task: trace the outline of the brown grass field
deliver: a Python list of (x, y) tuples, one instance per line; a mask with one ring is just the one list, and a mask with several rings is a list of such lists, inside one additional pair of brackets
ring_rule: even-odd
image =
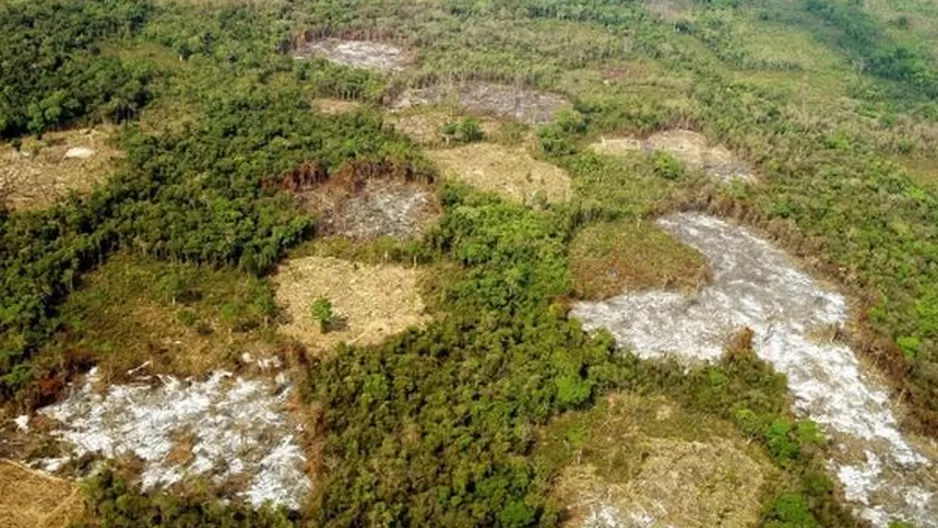
[(484, 191), (496, 193), (509, 200), (525, 204), (534, 204), (541, 200), (551, 203), (561, 203), (569, 200), (572, 194), (570, 179), (565, 171), (554, 165), (534, 159), (525, 148), (512, 148), (490, 143), (477, 143), (455, 148), (434, 150), (427, 154), (439, 166), (444, 176), (457, 179)]
[(15, 210), (39, 209), (47, 207), (72, 191), (85, 193), (108, 176), (113, 160), (121, 156), (120, 152), (107, 143), (112, 131), (109, 127), (83, 130), (70, 130), (45, 134), (41, 140), (35, 137), (25, 137), (19, 150), (8, 144), (0, 145), (0, 201)]
[[(276, 299), (290, 320), (282, 328), (283, 332), (305, 344), (313, 351), (328, 351), (341, 342), (364, 345), (377, 343), (412, 326), (422, 325), (430, 319), (424, 314), (424, 303), (418, 291), (418, 270), (397, 265), (370, 265), (328, 257), (307, 257), (289, 261), (280, 268), (273, 279), (277, 286)], [(331, 301), (338, 322), (324, 334), (312, 317), (309, 308), (313, 301), (321, 297)]]
[(0, 526), (7, 528), (64, 528), (81, 516), (84, 509), (84, 499), (80, 489), (72, 482), (44, 474), (8, 460), (0, 460)]
[[(607, 397), (597, 409), (584, 413), (573, 413), (554, 421), (540, 439), (536, 457), (563, 466), (554, 493), (570, 515), (563, 526), (577, 527), (600, 509), (613, 511), (621, 526), (677, 526), (697, 528), (756, 526), (762, 499), (778, 473), (757, 447), (750, 446), (733, 424), (690, 412), (667, 398), (615, 394)], [(628, 524), (643, 516), (647, 524)]]

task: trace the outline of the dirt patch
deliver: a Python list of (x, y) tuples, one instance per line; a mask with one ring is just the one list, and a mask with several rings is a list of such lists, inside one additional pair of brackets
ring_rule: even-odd
[(551, 122), (559, 110), (572, 108), (571, 102), (559, 95), (525, 87), (483, 82), (473, 82), (460, 84), (440, 84), (425, 88), (405, 90), (391, 106), (395, 109), (400, 109), (433, 104), (451, 104), (460, 106), (472, 113), (515, 119), (527, 125), (542, 125)]
[(444, 175), (463, 181), (484, 191), (496, 193), (511, 201), (525, 204), (550, 203), (560, 203), (569, 200), (572, 195), (570, 178), (563, 170), (552, 164), (536, 160), (523, 148), (511, 148), (489, 143), (478, 143), (456, 148), (436, 150), (428, 153), (429, 157), (440, 166)]
[(758, 520), (763, 479), (761, 466), (727, 440), (718, 439), (711, 442), (701, 442), (647, 437), (637, 450), (640, 458), (634, 476), (623, 482), (613, 482), (599, 475), (594, 465), (580, 465), (567, 468), (561, 476), (557, 493), (564, 497), (575, 497), (570, 508), (572, 521), (568, 526), (597, 527), (624, 527), (628, 526), (661, 527), (673, 526), (706, 528), (721, 526), (730, 527), (755, 526)]
[[(341, 342), (364, 345), (377, 343), (412, 326), (420, 326), (428, 321), (418, 289), (418, 273), (416, 269), (393, 265), (368, 265), (332, 258), (308, 257), (290, 261), (280, 267), (274, 279), (277, 286), (276, 297), (278, 304), (282, 306), (289, 320), (282, 328), (285, 333), (297, 339), (315, 351), (329, 351)], [(337, 321), (325, 334), (310, 314), (310, 306), (317, 298), (325, 298), (331, 302)]]
[(673, 237), (652, 224), (638, 219), (589, 225), (578, 234), (571, 245), (569, 258), (576, 296), (585, 299), (603, 299), (629, 291), (659, 288), (694, 291), (707, 281), (709, 272), (706, 260), (699, 252), (683, 244)]
[(714, 279), (693, 295), (656, 291), (622, 295), (599, 303), (577, 303), (571, 312), (588, 329), (607, 328), (623, 346), (648, 359), (669, 356), (690, 362), (720, 358), (734, 332), (746, 327), (751, 330), (753, 351), (787, 378), (796, 412), (817, 422), (832, 441), (830, 465), (860, 516), (879, 526), (886, 526), (892, 517), (924, 526), (938, 526), (938, 478), (933, 469), (937, 459), (900, 432), (896, 413), (884, 384), (860, 364), (850, 347), (835, 339), (818, 340), (819, 329), (841, 328), (848, 321), (848, 307), (843, 295), (817, 282), (793, 265), (786, 255), (747, 230), (701, 214), (681, 213), (659, 219), (659, 226), (703, 254), (710, 263)]
[(313, 40), (302, 45), (294, 52), (294, 58), (300, 60), (316, 55), (323, 56), (328, 60), (336, 63), (352, 67), (382, 71), (401, 71), (409, 64), (413, 62), (413, 55), (398, 46), (385, 43), (361, 40), (346, 40), (330, 38), (319, 40)]
[(409, 238), (418, 235), (429, 221), (439, 215), (440, 207), (435, 197), (425, 186), (397, 181), (368, 180), (359, 193), (333, 203), (321, 226), (323, 232), (360, 239), (369, 239), (381, 237), (391, 237), (401, 239)]
[(323, 98), (319, 98), (312, 101), (312, 106), (321, 113), (328, 115), (332, 115), (353, 112), (361, 108), (361, 104), (357, 102), (338, 99)]
[(669, 22), (677, 22), (689, 20), (693, 18), (693, 3), (686, 0), (646, 0), (645, 5), (647, 10), (651, 13), (658, 15), (663, 20)]
[(590, 147), (596, 153), (617, 156), (633, 152), (648, 152), (659, 151), (664, 152), (690, 167), (700, 170), (725, 182), (736, 180), (751, 181), (755, 179), (751, 169), (726, 148), (720, 145), (710, 145), (705, 136), (696, 132), (678, 129), (658, 132), (643, 140), (629, 137), (608, 139), (604, 138)]
[(80, 490), (74, 483), (33, 470), (7, 460), (0, 460), (0, 526), (7, 528), (63, 528), (82, 515), (84, 508), (84, 500)]
[(83, 193), (88, 191), (107, 177), (113, 160), (121, 155), (119, 151), (108, 145), (107, 140), (112, 131), (107, 128), (46, 133), (41, 140), (35, 137), (28, 137), (22, 140), (22, 145), (17, 149), (11, 144), (0, 145), (0, 201), (15, 210), (37, 209), (47, 207), (72, 191)]
[(386, 175), (370, 178), (354, 174), (355, 170), (341, 171), (330, 179), (324, 171), (314, 166), (304, 166), (284, 176), (278, 184), (292, 193), (300, 203), (318, 218), (317, 229), (320, 235), (342, 236), (359, 239), (371, 239), (381, 237), (390, 237), (404, 239), (418, 235), (426, 225), (440, 214), (441, 208), (431, 185), (405, 176)]

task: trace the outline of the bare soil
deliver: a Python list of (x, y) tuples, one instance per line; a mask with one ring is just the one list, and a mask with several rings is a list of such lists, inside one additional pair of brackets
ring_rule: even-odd
[[(418, 270), (396, 265), (368, 265), (334, 258), (309, 257), (290, 261), (280, 267), (273, 279), (277, 287), (276, 298), (289, 320), (282, 328), (283, 332), (301, 342), (315, 352), (332, 350), (340, 341), (354, 344), (374, 344), (409, 327), (425, 324), (429, 319), (425, 314), (424, 303), (419, 294)], [(337, 322), (323, 334), (308, 310), (312, 302), (321, 296), (332, 303)]]
[(419, 235), (428, 223), (439, 216), (441, 209), (432, 187), (428, 184), (396, 178), (383, 178), (352, 180), (341, 178), (334, 178), (299, 190), (295, 195), (319, 220), (317, 228), (322, 235), (342, 236), (358, 239), (372, 239), (382, 237), (405, 239)]
[(693, 19), (693, 3), (686, 0), (646, 0), (645, 4), (648, 11), (659, 16), (664, 20), (670, 22), (677, 22)]
[(590, 146), (595, 152), (613, 156), (619, 156), (633, 152), (642, 152), (661, 151), (667, 153), (679, 161), (694, 169), (700, 170), (725, 182), (735, 180), (751, 181), (755, 179), (751, 169), (730, 151), (721, 145), (711, 145), (703, 134), (688, 130), (679, 129), (663, 131), (653, 134), (644, 140), (632, 137), (604, 139)]
[(47, 133), (41, 140), (35, 137), (24, 138), (19, 151), (10, 144), (0, 144), (0, 202), (15, 210), (39, 209), (49, 206), (72, 191), (82, 193), (89, 191), (108, 176), (113, 160), (121, 156), (120, 152), (108, 144), (107, 140), (113, 130), (107, 128), (87, 129)]
[(352, 67), (382, 71), (401, 71), (414, 60), (413, 55), (400, 47), (385, 43), (361, 40), (346, 40), (329, 38), (320, 40), (313, 40), (302, 45), (294, 52), (294, 58), (300, 60), (319, 55), (333, 62)]
[(339, 99), (323, 98), (319, 98), (312, 101), (312, 106), (322, 113), (329, 115), (333, 115), (351, 112), (361, 108), (361, 103)]
[(72, 482), (45, 474), (7, 460), (0, 460), (0, 526), (7, 528), (63, 528), (80, 517), (84, 509), (84, 501), (80, 489)]
[(511, 148), (489, 143), (477, 143), (456, 148), (435, 150), (428, 153), (429, 157), (440, 167), (444, 176), (453, 177), (485, 191), (496, 193), (511, 201), (526, 204), (536, 204), (542, 200), (548, 203), (560, 203), (569, 200), (572, 195), (570, 178), (563, 170), (552, 164), (536, 160), (523, 147)]
[(395, 110), (417, 106), (447, 103), (458, 105), (473, 113), (514, 119), (529, 125), (542, 125), (551, 122), (559, 110), (572, 108), (571, 102), (559, 95), (525, 87), (484, 82), (470, 82), (457, 84), (440, 84), (426, 88), (408, 90), (399, 96), (392, 106)]

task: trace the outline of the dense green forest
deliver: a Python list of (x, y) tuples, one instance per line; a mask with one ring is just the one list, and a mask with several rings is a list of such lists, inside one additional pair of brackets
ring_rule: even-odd
[[(255, 511), (198, 494), (188, 497), (141, 491), (118, 474), (104, 473), (87, 482), (87, 526), (558, 526), (568, 515), (553, 490), (566, 458), (533, 456), (544, 431), (559, 416), (600, 408), (610, 392), (667, 397), (708, 419), (729, 421), (770, 460), (777, 473), (763, 494), (759, 517), (763, 526), (859, 526), (824, 467), (826, 443), (811, 422), (795, 419), (784, 380), (742, 343), (720, 363), (690, 368), (675, 363), (645, 361), (617, 348), (608, 333), (588, 334), (566, 312), (574, 291), (567, 252), (576, 234), (590, 223), (647, 218), (673, 210), (698, 209), (738, 220), (761, 231), (851, 296), (859, 308), (849, 339), (865, 359), (883, 372), (909, 410), (902, 427), (934, 438), (938, 433), (938, 22), (938, 9), (931, 2), (858, 2), (837, 0), (656, 2), (584, 0), (311, 1), (0, 0), (0, 137), (15, 145), (26, 136), (107, 123), (120, 126), (113, 142), (126, 154), (101, 186), (38, 211), (0, 210), (0, 398), (11, 409), (27, 409), (48, 400), (43, 381), (69, 381), (96, 352), (62, 345), (75, 330), (61, 308), (89, 274), (120, 252), (199, 269), (233, 270), (265, 280), (291, 249), (320, 240), (317, 221), (281, 182), (302, 170), (325, 179), (382, 175), (435, 183), (440, 177), (416, 141), (395, 128), (384, 109), (403, 90), (476, 79), (551, 91), (570, 99), (573, 109), (531, 132), (533, 152), (568, 172), (576, 197), (566, 204), (529, 208), (452, 183), (437, 186), (442, 216), (418, 241), (369, 250), (443, 273), (425, 289), (435, 321), (373, 346), (346, 345), (303, 366), (304, 402), (322, 407), (322, 483), (303, 512)], [(587, 148), (600, 137), (651, 132), (690, 127), (729, 147), (757, 169), (760, 183), (720, 186), (660, 155), (625, 163)], [(319, 58), (294, 60), (295, 48), (314, 35), (380, 40), (412, 50), (415, 62), (403, 71), (384, 73), (341, 66)], [(353, 112), (319, 112), (312, 100), (329, 97), (359, 103)], [(475, 115), (440, 133), (482, 139)]]

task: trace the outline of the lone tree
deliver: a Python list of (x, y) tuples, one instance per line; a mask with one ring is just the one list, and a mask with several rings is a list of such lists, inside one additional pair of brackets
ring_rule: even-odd
[(319, 297), (312, 302), (309, 308), (311, 317), (319, 323), (321, 333), (326, 333), (335, 319), (335, 316), (332, 303), (326, 297)]

